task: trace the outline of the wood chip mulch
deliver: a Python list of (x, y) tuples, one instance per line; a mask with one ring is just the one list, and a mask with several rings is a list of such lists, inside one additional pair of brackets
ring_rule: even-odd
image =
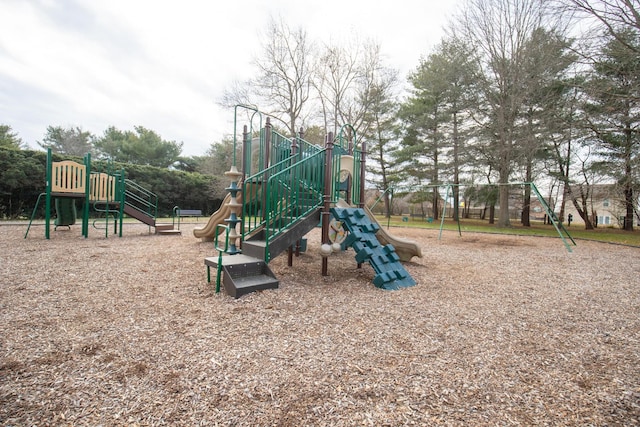
[(445, 232), (440, 240), (434, 230), (391, 229), (397, 236), (414, 239), (422, 245), (424, 257), (404, 264), (418, 285), (398, 291), (383, 291), (372, 285), (373, 269), (366, 264), (358, 270), (352, 250), (329, 257), (329, 277), (320, 275), (319, 229), (308, 234), (308, 249), (288, 268), (285, 254), (270, 263), (280, 282), (280, 288), (232, 299), (206, 282), (204, 257), (216, 255), (212, 244), (192, 237), (193, 224), (184, 224), (182, 236), (155, 236), (143, 225), (126, 225), (122, 239), (91, 229), (89, 239), (81, 238), (79, 226), (55, 232), (45, 241), (43, 226), (33, 226), (27, 239), (23, 238), (26, 226), (0, 226), (0, 423), (4, 426), (150, 426), (173, 425), (204, 426), (347, 426), (480, 425), (503, 426), (555, 425), (574, 426), (632, 426), (640, 424), (640, 249), (581, 240), (570, 254), (559, 239)]

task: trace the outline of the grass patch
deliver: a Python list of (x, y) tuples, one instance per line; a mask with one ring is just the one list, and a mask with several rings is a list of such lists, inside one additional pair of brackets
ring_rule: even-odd
[[(498, 227), (494, 224), (489, 224), (488, 220), (464, 219), (460, 221), (459, 228), (462, 233), (467, 232), (493, 233), (511, 235), (559, 237), (558, 233), (553, 225), (546, 225), (541, 222), (532, 222), (531, 227), (524, 227), (518, 222), (513, 221), (511, 227)], [(617, 228), (601, 227), (594, 230), (586, 230), (582, 227), (571, 226), (566, 228), (573, 239), (585, 239), (640, 247), (640, 232), (637, 228), (632, 232), (625, 231)], [(441, 220), (430, 222), (409, 218), (404, 222), (402, 216), (393, 216), (389, 219), (382, 216), (375, 217), (382, 226), (433, 229), (439, 230), (441, 226)], [(442, 225), (442, 230), (458, 231), (458, 223), (447, 218)]]

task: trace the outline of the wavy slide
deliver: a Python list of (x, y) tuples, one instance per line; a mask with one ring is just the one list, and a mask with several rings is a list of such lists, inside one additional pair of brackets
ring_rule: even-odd
[[(224, 199), (219, 209), (210, 216), (205, 226), (201, 228), (194, 228), (193, 233), (196, 238), (201, 238), (207, 240), (213, 240), (216, 235), (216, 231), (217, 229), (219, 234), (223, 229), (218, 229), (216, 225), (224, 223), (224, 219), (229, 217), (231, 213), (228, 203), (230, 203), (231, 195), (229, 192)], [(241, 192), (236, 197), (239, 203), (242, 203)]]
[(406, 262), (410, 261), (412, 257), (416, 256), (422, 258), (422, 254), (421, 247), (414, 241), (394, 236), (387, 232), (379, 223), (372, 212), (367, 208), (365, 206), (365, 210), (371, 221), (379, 225), (379, 230), (376, 234), (377, 238), (382, 245), (391, 244), (400, 258), (400, 260)]
[[(229, 218), (231, 211), (228, 205), (231, 199), (231, 193), (228, 193), (223, 200), (219, 209), (210, 216), (207, 223), (203, 228), (194, 228), (193, 233), (196, 238), (201, 238), (205, 240), (213, 240), (216, 236), (216, 229), (219, 234), (224, 230), (216, 225), (223, 224), (225, 219)], [(252, 200), (260, 195), (260, 185), (254, 185), (250, 185), (244, 190), (248, 192), (249, 196)], [(243, 192), (237, 192), (236, 199), (237, 203), (242, 204), (243, 200)]]
[[(371, 221), (372, 222), (378, 225), (379, 229), (376, 234), (378, 241), (383, 245), (391, 244), (400, 258), (401, 261), (407, 262), (411, 260), (414, 256), (423, 257), (421, 247), (414, 241), (394, 236), (382, 227), (369, 208), (365, 207), (365, 212)], [(338, 207), (343, 207), (347, 208), (351, 206), (343, 200), (339, 200), (337, 204)]]

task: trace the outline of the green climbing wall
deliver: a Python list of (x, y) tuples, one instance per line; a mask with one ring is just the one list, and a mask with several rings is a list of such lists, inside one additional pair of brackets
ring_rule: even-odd
[(333, 216), (342, 222), (344, 227), (350, 232), (344, 243), (345, 247), (352, 247), (356, 253), (355, 259), (359, 263), (368, 262), (377, 273), (373, 280), (374, 285), (382, 289), (393, 290), (416, 285), (415, 281), (409, 274), (401, 263), (392, 245), (382, 246), (375, 235), (379, 228), (377, 224), (371, 222), (363, 209), (359, 208), (332, 208), (331, 212)]

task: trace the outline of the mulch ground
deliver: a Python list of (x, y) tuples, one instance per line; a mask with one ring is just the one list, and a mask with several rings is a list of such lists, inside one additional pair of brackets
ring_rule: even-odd
[(397, 228), (392, 233), (420, 242), (425, 257), (404, 264), (418, 285), (398, 291), (385, 291), (372, 286), (373, 269), (366, 264), (358, 270), (353, 251), (330, 255), (328, 277), (321, 276), (318, 229), (308, 235), (308, 249), (288, 268), (285, 254), (270, 262), (281, 287), (236, 299), (214, 292), (214, 284), (207, 283), (203, 257), (216, 255), (211, 243), (193, 238), (193, 224), (184, 224), (182, 236), (157, 236), (141, 225), (126, 225), (122, 239), (91, 229), (89, 239), (82, 239), (79, 228), (55, 232), (45, 241), (42, 226), (35, 226), (24, 240), (25, 226), (0, 226), (0, 421), (4, 426), (223, 425), (251, 426), (350, 425), (504, 425), (631, 426), (640, 424), (640, 251), (636, 248), (580, 241), (570, 254), (559, 239), (448, 232), (439, 240), (437, 231)]

